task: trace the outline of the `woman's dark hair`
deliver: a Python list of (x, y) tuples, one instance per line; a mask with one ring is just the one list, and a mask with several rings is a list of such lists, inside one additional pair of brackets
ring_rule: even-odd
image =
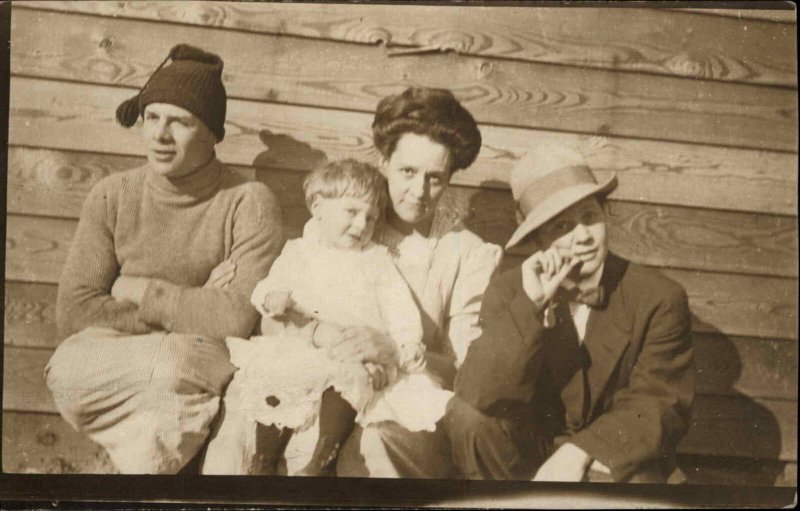
[(399, 94), (386, 97), (379, 102), (372, 128), (374, 144), (383, 157), (388, 159), (394, 151), (399, 138), (404, 134), (409, 132), (426, 136), (448, 148), (450, 155), (451, 172), (469, 167), (476, 158), (481, 146), (481, 134), (473, 117), (458, 101), (450, 90), (419, 87), (411, 87)]

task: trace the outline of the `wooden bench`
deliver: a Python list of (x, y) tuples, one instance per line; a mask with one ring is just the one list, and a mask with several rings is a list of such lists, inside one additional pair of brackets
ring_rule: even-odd
[[(226, 140), (218, 146), (219, 158), (236, 170), (268, 184), (279, 196), (290, 236), (298, 236), (307, 217), (300, 184), (306, 171), (321, 160), (350, 156), (376, 161), (368, 131), (377, 99), (410, 83), (452, 88), (481, 123), (484, 144), (475, 166), (457, 175), (441, 203), (438, 219), (441, 228), (461, 217), (484, 239), (503, 245), (516, 225), (506, 181), (509, 169), (531, 144), (566, 143), (578, 146), (601, 177), (616, 171), (621, 184), (611, 201), (611, 246), (618, 254), (659, 269), (688, 289), (694, 322), (698, 393), (691, 430), (680, 446), (680, 463), (692, 483), (796, 485), (797, 438), (797, 148), (795, 23), (784, 15), (744, 20), (715, 13), (646, 9), (527, 9), (492, 7), (449, 8), (346, 5), (215, 3), (19, 2), (13, 6), (7, 211), (3, 412), (3, 470), (9, 472), (107, 472), (113, 469), (100, 448), (71, 430), (56, 413), (41, 372), (59, 340), (54, 323), (56, 285), (85, 196), (98, 179), (143, 163), (138, 133), (115, 125), (113, 109), (139, 87), (173, 44), (187, 41), (222, 55), (229, 98)], [(456, 51), (388, 56), (385, 45), (407, 48), (436, 44)], [(517, 265), (524, 255), (511, 252), (503, 265)]]

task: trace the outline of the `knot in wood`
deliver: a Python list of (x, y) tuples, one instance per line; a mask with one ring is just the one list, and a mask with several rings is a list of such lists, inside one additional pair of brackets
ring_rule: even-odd
[(113, 38), (108, 36), (102, 37), (98, 44), (98, 47), (102, 49), (106, 49), (110, 48), (113, 44)]

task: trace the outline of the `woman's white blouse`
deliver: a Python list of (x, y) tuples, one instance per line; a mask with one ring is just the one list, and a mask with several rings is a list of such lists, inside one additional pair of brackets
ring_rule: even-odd
[(470, 343), (482, 333), (478, 321), (483, 294), (502, 257), (502, 249), (497, 245), (485, 242), (467, 229), (453, 230), (440, 237), (427, 238), (419, 234), (405, 236), (384, 223), (374, 237), (376, 242), (388, 247), (397, 266), (413, 293), (422, 314), (423, 340), (429, 350), (453, 356), (457, 368), (465, 358)]

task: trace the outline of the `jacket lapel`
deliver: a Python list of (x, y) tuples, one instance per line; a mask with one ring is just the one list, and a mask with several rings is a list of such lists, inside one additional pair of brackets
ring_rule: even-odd
[(619, 360), (630, 341), (630, 334), (632, 327), (629, 323), (622, 298), (618, 290), (618, 286), (627, 268), (627, 261), (609, 253), (606, 260), (600, 284), (604, 292), (604, 302), (590, 311), (584, 341), (589, 356), (588, 380), (590, 397), (589, 411), (593, 410)]

